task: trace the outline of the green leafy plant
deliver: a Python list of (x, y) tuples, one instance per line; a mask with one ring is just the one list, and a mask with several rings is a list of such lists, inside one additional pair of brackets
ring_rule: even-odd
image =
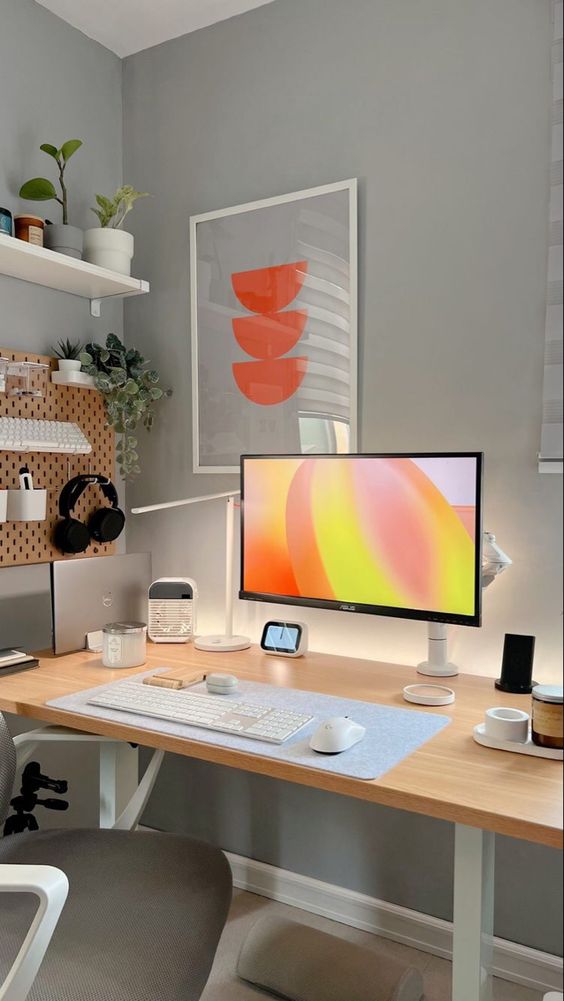
[(137, 439), (133, 434), (140, 422), (148, 431), (152, 428), (155, 415), (155, 404), (164, 397), (171, 395), (171, 391), (163, 389), (159, 384), (160, 378), (157, 372), (149, 367), (150, 363), (135, 349), (128, 349), (115, 334), (109, 333), (105, 346), (95, 343), (87, 343), (80, 357), (83, 370), (94, 378), (95, 386), (103, 395), (108, 427), (113, 427), (117, 434), (121, 436), (117, 446), (118, 465), (124, 478), (131, 479), (140, 473)]
[(72, 342), (68, 338), (65, 340), (60, 340), (56, 346), (52, 346), (50, 350), (53, 356), (61, 359), (74, 360), (78, 360), (82, 349), (82, 345), (80, 341)]
[(109, 198), (99, 194), (95, 196), (98, 207), (91, 209), (98, 218), (102, 228), (110, 228), (117, 229), (121, 227), (127, 214), (131, 211), (135, 202), (140, 198), (149, 196), (149, 192), (138, 192), (130, 185), (125, 185), (117, 189), (113, 197)]
[(62, 221), (63, 225), (68, 225), (68, 198), (64, 175), (69, 160), (83, 144), (81, 140), (72, 139), (65, 142), (60, 148), (48, 143), (41, 144), (40, 149), (56, 161), (59, 173), (59, 183), (61, 191), (61, 197), (59, 197), (54, 185), (50, 180), (40, 177), (33, 178), (22, 185), (19, 193), (20, 197), (27, 200), (38, 201), (56, 200), (62, 207)]

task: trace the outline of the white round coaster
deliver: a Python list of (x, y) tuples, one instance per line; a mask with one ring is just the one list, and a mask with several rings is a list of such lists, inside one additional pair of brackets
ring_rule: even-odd
[(426, 684), (414, 684), (416, 685), (406, 686), (403, 690), (403, 696), (406, 702), (424, 705), (435, 706), (440, 706), (454, 703), (455, 699), (455, 692), (451, 689), (445, 686)]

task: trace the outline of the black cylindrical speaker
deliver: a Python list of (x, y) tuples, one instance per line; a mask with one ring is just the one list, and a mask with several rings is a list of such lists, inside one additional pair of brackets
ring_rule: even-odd
[(531, 636), (515, 634), (505, 634), (501, 677), (495, 683), (496, 688), (507, 693), (522, 694), (531, 694), (535, 684), (532, 679), (535, 644), (535, 637)]

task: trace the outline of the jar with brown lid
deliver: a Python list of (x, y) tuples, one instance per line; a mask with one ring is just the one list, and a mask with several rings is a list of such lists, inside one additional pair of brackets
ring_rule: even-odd
[(564, 749), (564, 689), (560, 686), (544, 685), (533, 688), (532, 735), (533, 742), (537, 745), (545, 748)]
[(15, 237), (23, 241), (39, 246), (43, 246), (43, 234), (45, 223), (42, 218), (34, 215), (26, 214), (16, 214), (14, 217), (14, 233)]

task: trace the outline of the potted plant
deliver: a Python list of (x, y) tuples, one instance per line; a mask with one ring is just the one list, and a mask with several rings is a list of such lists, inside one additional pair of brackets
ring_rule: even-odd
[(26, 200), (39, 201), (55, 200), (62, 206), (62, 224), (55, 224), (49, 223), (44, 229), (44, 245), (50, 249), (76, 259), (82, 259), (83, 235), (81, 230), (68, 224), (68, 199), (65, 178), (65, 172), (69, 160), (82, 145), (82, 140), (72, 139), (65, 142), (60, 148), (48, 143), (41, 144), (40, 149), (56, 161), (59, 174), (58, 178), (61, 191), (61, 198), (57, 193), (56, 188), (50, 180), (40, 177), (33, 178), (22, 185), (19, 193), (20, 197)]
[(105, 346), (88, 342), (80, 356), (83, 371), (94, 378), (95, 386), (103, 396), (108, 426), (112, 427), (120, 437), (117, 447), (118, 466), (123, 477), (130, 480), (140, 472), (137, 439), (134, 434), (140, 422), (149, 431), (154, 424), (155, 404), (165, 396), (170, 396), (172, 392), (159, 386), (160, 377), (156, 371), (149, 368), (149, 362), (134, 348), (126, 348), (117, 336), (110, 332)]
[(68, 338), (65, 340), (60, 340), (57, 346), (51, 348), (52, 355), (58, 359), (58, 370), (66, 376), (70, 373), (80, 371), (81, 367), (80, 354), (82, 347), (81, 342), (71, 342)]
[(134, 237), (121, 229), (124, 221), (137, 199), (148, 196), (148, 192), (138, 192), (130, 185), (124, 185), (117, 190), (111, 199), (99, 194), (95, 196), (98, 207), (91, 209), (99, 219), (100, 227), (86, 230), (84, 236), (84, 257), (88, 262), (123, 274), (131, 275), (131, 262), (134, 252)]

